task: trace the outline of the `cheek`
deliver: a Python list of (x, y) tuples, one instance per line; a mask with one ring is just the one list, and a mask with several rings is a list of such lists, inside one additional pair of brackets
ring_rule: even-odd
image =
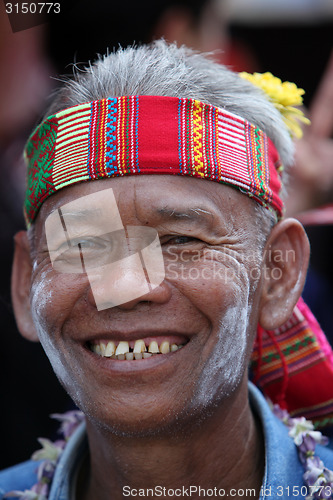
[(74, 305), (78, 297), (81, 295), (80, 290), (79, 283), (73, 284), (73, 278), (68, 275), (60, 275), (56, 273), (51, 268), (43, 271), (33, 280), (30, 299), (32, 317), (37, 331), (40, 342), (57, 376), (63, 385), (67, 385), (70, 381), (70, 377), (68, 371), (65, 367), (66, 363), (63, 351), (62, 327)]
[(34, 279), (31, 286), (30, 303), (31, 310), (33, 319), (37, 329), (39, 335), (46, 325), (45, 326), (45, 321), (49, 314), (52, 308), (54, 292), (54, 288), (52, 286), (53, 281), (52, 278), (53, 271), (50, 269), (42, 272), (38, 277), (38, 279)]
[(206, 361), (200, 377), (194, 400), (194, 406), (206, 406), (213, 402), (230, 396), (239, 385), (247, 368), (249, 353), (249, 345), (253, 343), (249, 338), (249, 327), (252, 308), (252, 286), (247, 274), (244, 269), (233, 282), (228, 284), (215, 284), (215, 294), (211, 298), (218, 306), (210, 311), (215, 317), (211, 316), (212, 331), (205, 347), (206, 355)]

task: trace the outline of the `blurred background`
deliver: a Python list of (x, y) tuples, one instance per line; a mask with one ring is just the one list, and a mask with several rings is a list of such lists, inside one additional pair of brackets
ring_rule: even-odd
[(207, 52), (215, 51), (215, 59), (237, 71), (270, 71), (283, 80), (293, 81), (306, 90), (305, 105), (312, 123), (296, 146), (296, 164), (290, 180), (290, 194), (287, 205), (288, 214), (298, 217), (305, 224), (312, 246), (311, 264), (305, 289), (304, 296), (332, 342), (333, 336), (333, 261), (332, 257), (333, 223), (333, 60), (332, 52), (333, 32), (333, 0), (157, 0), (95, 0), (59, 1), (61, 12), (47, 15), (42, 22), (7, 14), (5, 5), (9, 2), (0, 0), (0, 243), (0, 323), (2, 347), (0, 354), (0, 386), (2, 443), (0, 457), (0, 469), (26, 459), (39, 447), (36, 440), (39, 436), (55, 438), (57, 423), (50, 420), (49, 413), (70, 410), (73, 405), (58, 383), (40, 346), (22, 339), (17, 331), (10, 301), (10, 276), (15, 232), (24, 228), (22, 210), (25, 176), (22, 152), (25, 141), (45, 111), (51, 92), (58, 87), (62, 75), (72, 75), (72, 62), (81, 68), (99, 55), (119, 47), (147, 42), (160, 37)]

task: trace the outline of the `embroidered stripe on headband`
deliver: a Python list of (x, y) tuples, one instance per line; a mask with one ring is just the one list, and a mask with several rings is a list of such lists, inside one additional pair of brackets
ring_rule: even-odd
[(279, 176), (280, 161), (275, 146), (262, 130), (240, 117), (225, 110), (191, 99), (155, 96), (124, 96), (116, 98), (108, 98), (68, 108), (45, 119), (32, 134), (25, 148), (25, 156), (28, 166), (28, 184), (24, 208), (27, 226), (33, 222), (42, 204), (50, 195), (64, 187), (83, 181), (119, 176), (143, 174), (167, 174), (184, 175), (211, 180), (236, 187), (249, 196), (254, 197), (258, 202), (282, 216), (283, 205), (279, 195), (281, 184)]

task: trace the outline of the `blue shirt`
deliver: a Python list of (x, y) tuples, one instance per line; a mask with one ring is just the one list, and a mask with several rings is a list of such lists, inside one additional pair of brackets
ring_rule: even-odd
[[(265, 443), (265, 471), (260, 494), (260, 500), (269, 500), (290, 498), (294, 500), (306, 497), (306, 490), (303, 480), (304, 469), (298, 457), (298, 450), (289, 436), (287, 427), (274, 416), (262, 394), (253, 384), (249, 383), (249, 390), (251, 406), (261, 421)], [(49, 500), (73, 500), (73, 491), (77, 469), (84, 454), (87, 453), (88, 447), (84, 423), (83, 422), (70, 439), (58, 463), (50, 491)], [(0, 472), (0, 500), (2, 500), (5, 493), (14, 490), (23, 491), (30, 488), (37, 482), (36, 471), (38, 463), (32, 461), (28, 461)], [(319, 456), (329, 470), (333, 470), (333, 450), (317, 445), (315, 453)]]

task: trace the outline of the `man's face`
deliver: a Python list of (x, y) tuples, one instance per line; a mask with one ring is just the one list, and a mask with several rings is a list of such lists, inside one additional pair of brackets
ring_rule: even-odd
[[(261, 257), (253, 222), (253, 201), (232, 188), (191, 178), (164, 176), (135, 176), (78, 184), (53, 195), (44, 204), (37, 218), (31, 293), (31, 309), (40, 340), (59, 379), (76, 403), (88, 416), (118, 431), (146, 432), (172, 424), (182, 416), (193, 414), (224, 400), (234, 393), (244, 379), (258, 320), (258, 306), (260, 295), (258, 272)], [(147, 227), (158, 234), (163, 255), (165, 278), (161, 283), (144, 294), (98, 311), (97, 297), (123, 286), (121, 276), (118, 281), (110, 273), (109, 286), (105, 276), (93, 286), (89, 272), (65, 272), (51, 262), (44, 224), (54, 211), (76, 200), (76, 207), (80, 206), (79, 199), (95, 194), (103, 200), (100, 207), (103, 220), (108, 220), (105, 192), (111, 193), (124, 228), (136, 228), (145, 234)], [(132, 349), (138, 340), (143, 340), (147, 347), (152, 341), (182, 347), (165, 354), (156, 354), (143, 359), (123, 360), (102, 355), (103, 347), (109, 343), (128, 342)], [(126, 272), (126, 287), (137, 286), (135, 272), (130, 267)]]

